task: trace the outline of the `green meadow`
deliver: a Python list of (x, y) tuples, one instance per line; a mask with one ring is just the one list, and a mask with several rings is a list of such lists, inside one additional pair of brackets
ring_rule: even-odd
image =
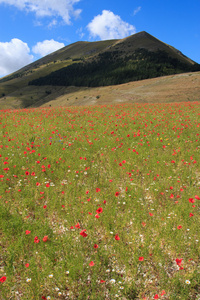
[(152, 299), (175, 300), (185, 300), (200, 299), (200, 166), (200, 102), (190, 102), (177, 103), (129, 104), (49, 108), (42, 108), (0, 111), (0, 288), (0, 300), (21, 299), (51, 300), (68, 299), (93, 300), (132, 299), (147, 300)]

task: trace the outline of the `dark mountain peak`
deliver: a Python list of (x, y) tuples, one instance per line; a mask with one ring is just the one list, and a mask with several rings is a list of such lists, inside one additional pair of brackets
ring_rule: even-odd
[[(13, 87), (12, 91), (19, 88), (26, 87), (28, 84), (37, 85), (91, 86), (110, 85), (148, 78), (191, 71), (198, 71), (200, 67), (194, 61), (183, 55), (180, 51), (156, 38), (152, 35), (145, 31), (141, 31), (123, 39), (114, 40), (95, 41), (91, 42), (85, 41), (79, 41), (66, 46), (50, 54), (6, 77), (1, 79), (0, 83), (11, 81), (9, 86)], [(5, 93), (7, 86), (2, 93)]]
[(153, 36), (151, 35), (147, 32), (146, 31), (142, 31), (140, 32), (139, 32), (133, 35), (140, 37), (138, 36), (142, 37), (146, 36), (145, 37)]

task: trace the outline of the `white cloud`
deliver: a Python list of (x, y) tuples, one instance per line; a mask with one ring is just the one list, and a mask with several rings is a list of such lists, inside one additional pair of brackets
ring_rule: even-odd
[(136, 8), (133, 13), (134, 17), (141, 9), (141, 6), (140, 6)]
[(74, 5), (80, 1), (81, 0), (0, 0), (0, 4), (5, 4), (14, 6), (21, 10), (24, 10), (28, 12), (32, 12), (36, 14), (37, 17), (44, 17), (48, 16), (52, 17), (61, 17), (64, 21), (66, 24), (70, 24), (72, 22), (70, 20), (72, 16), (76, 18), (80, 15), (81, 11), (81, 9), (74, 9)]
[(116, 15), (112, 12), (107, 10), (103, 10), (101, 16), (100, 14), (94, 17), (94, 19), (87, 25), (87, 29), (89, 30), (91, 37), (98, 37), (102, 40), (111, 39), (118, 39), (123, 38), (135, 33), (136, 32), (136, 28), (132, 25), (128, 23), (123, 21), (120, 16)]
[(78, 29), (77, 28), (76, 32), (82, 40), (83, 36), (84, 38), (85, 33), (83, 32), (83, 28), (82, 27)]
[(32, 49), (33, 53), (40, 55), (42, 57), (55, 51), (65, 46), (64, 43), (61, 43), (56, 41), (52, 39), (50, 40), (45, 40), (42, 42), (38, 42)]
[(49, 23), (48, 28), (50, 29), (55, 26), (57, 25), (57, 21), (58, 20), (54, 19)]
[(33, 56), (29, 54), (30, 50), (27, 44), (20, 40), (20, 39), (15, 38), (8, 42), (0, 42), (0, 76), (4, 76), (15, 71), (32, 62), (33, 60)]

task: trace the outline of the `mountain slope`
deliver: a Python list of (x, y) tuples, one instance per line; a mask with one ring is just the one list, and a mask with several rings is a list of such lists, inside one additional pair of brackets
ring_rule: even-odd
[(7, 96), (0, 99), (0, 109), (14, 109), (47, 106), (57, 107), (61, 106), (100, 105), (104, 105), (126, 103), (146, 103), (165, 102), (200, 101), (200, 72), (195, 72), (191, 73), (186, 73), (166, 76), (138, 81), (118, 85), (99, 87), (74, 87), (52, 86), (28, 86), (14, 92)]
[[(26, 66), (15, 72), (0, 79), (0, 83), (8, 81), (16, 78), (20, 78), (24, 77), (33, 72), (37, 72), (39, 68), (46, 68), (51, 64), (61, 63), (64, 64), (68, 61), (68, 64), (72, 64), (74, 60), (76, 61), (80, 61), (84, 58), (90, 57), (95, 54), (105, 49), (116, 42), (118, 40), (106, 40), (108, 41), (89, 42), (85, 42), (81, 41), (73, 43), (58, 50)], [(58, 68), (58, 69), (61, 68), (60, 64)], [(54, 69), (50, 70), (54, 72)], [(50, 72), (46, 70), (48, 74)]]
[(137, 49), (141, 48), (146, 49), (146, 50), (156, 52), (154, 51), (160, 50), (164, 51), (173, 58), (176, 58), (180, 60), (185, 63), (188, 63), (193, 65), (195, 62), (181, 53), (180, 51), (173, 47), (169, 45), (164, 43), (148, 33), (144, 31), (140, 32), (120, 40), (116, 41), (107, 51), (112, 51), (119, 50), (124, 51), (124, 53), (134, 52)]
[[(0, 96), (7, 102), (9, 97), (10, 101), (17, 101), (15, 105), (18, 107), (18, 103), (23, 107), (34, 106), (34, 103), (39, 103), (43, 99), (49, 98), (51, 92), (56, 99), (56, 92), (60, 97), (60, 90), (63, 94), (65, 89), (56, 88), (56, 86), (101, 86), (117, 84), (143, 79), (173, 74), (200, 70), (200, 66), (173, 47), (164, 43), (144, 31), (120, 40), (113, 40), (94, 42), (76, 42), (50, 54), (1, 79), (0, 80)], [(40, 89), (37, 88), (40, 84)], [(41, 85), (45, 86), (42, 89)]]
[(174, 48), (162, 42), (145, 32), (141, 32), (127, 38), (117, 41), (93, 56), (78, 63), (75, 63), (52, 73), (44, 77), (33, 80), (28, 84), (35, 85), (42, 85), (81, 86), (97, 86), (114, 85), (132, 81), (186, 72), (193, 71), (195, 63), (180, 52)]

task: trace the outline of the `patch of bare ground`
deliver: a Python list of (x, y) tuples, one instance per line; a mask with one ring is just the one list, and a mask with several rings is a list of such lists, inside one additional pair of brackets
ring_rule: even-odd
[(172, 75), (138, 81), (131, 82), (124, 84), (101, 87), (76, 87), (72, 86), (68, 87), (60, 86), (28, 86), (24, 88), (20, 88), (1, 98), (0, 99), (0, 109), (15, 109), (33, 107), (43, 107), (50, 106), (54, 107), (61, 106), (77, 106), (100, 105), (108, 105), (124, 103), (163, 103), (193, 101), (200, 101), (200, 72), (195, 72), (193, 73), (185, 73), (176, 75)]
[[(110, 86), (94, 88), (78, 88), (74, 87), (73, 89), (67, 88), (62, 96), (58, 96), (55, 100), (48, 101), (48, 105), (55, 106), (67, 106), (98, 105), (103, 105), (125, 103), (149, 103), (162, 102), (166, 103), (171, 102), (194, 101), (200, 101), (200, 72), (195, 72), (193, 73), (187, 73), (167, 76), (128, 83), (115, 86)], [(46, 102), (43, 106), (47, 106)]]

